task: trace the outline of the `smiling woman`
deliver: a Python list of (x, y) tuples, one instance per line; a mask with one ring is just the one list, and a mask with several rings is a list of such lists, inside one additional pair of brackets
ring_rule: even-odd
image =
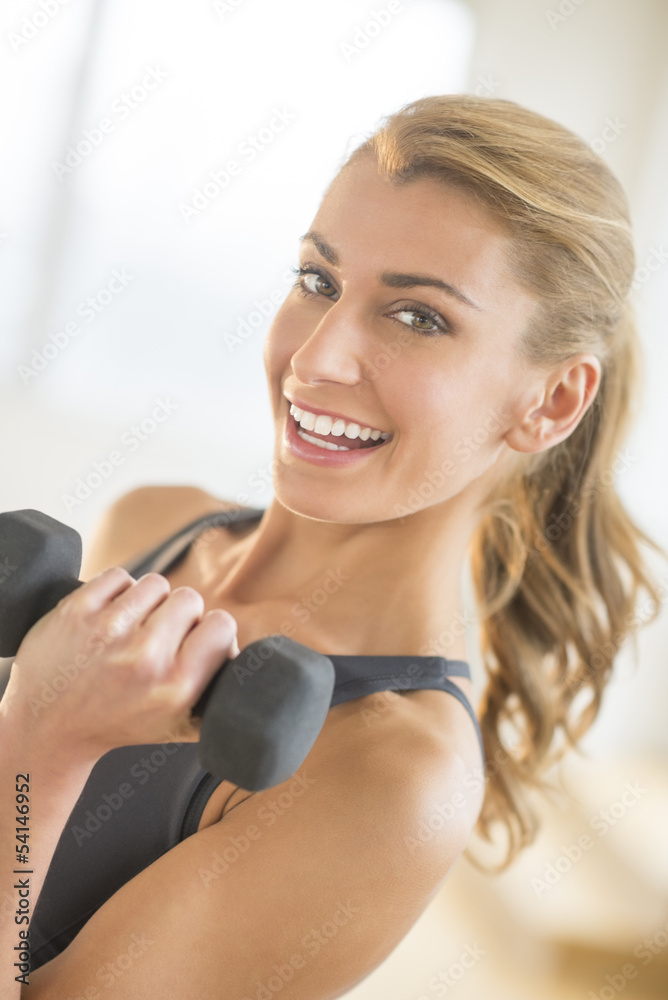
[[(391, 116), (349, 159), (328, 188), (303, 242), (297, 280), (272, 322), (263, 350), (275, 425), (274, 498), (266, 510), (238, 509), (198, 490), (166, 487), (135, 490), (108, 511), (86, 565), (94, 576), (33, 627), (21, 645), (0, 706), (2, 892), (13, 893), (14, 777), (32, 774), (31, 894), (38, 907), (39, 965), (23, 995), (38, 1000), (104, 991), (107, 998), (281, 997), (320, 1000), (340, 996), (375, 969), (410, 931), (477, 829), (488, 840), (499, 828), (507, 862), (535, 832), (523, 793), (568, 739), (576, 740), (593, 721), (617, 650), (632, 629), (638, 591), (646, 588), (658, 609), (660, 591), (643, 564), (640, 542), (652, 544), (623, 510), (609, 474), (628, 428), (639, 377), (639, 347), (627, 300), (634, 262), (625, 199), (615, 179), (587, 145), (553, 122), (506, 101), (440, 95), (414, 102)], [(258, 638), (287, 635), (332, 659), (337, 682), (324, 725), (298, 774), (275, 788), (250, 791), (198, 768), (191, 709), (221, 663)], [(441, 657), (438, 641), (461, 617), (460, 576), (472, 556), (488, 688), (476, 718), (463, 636)], [(100, 629), (108, 640), (94, 661), (37, 716), (29, 707), (92, 633)], [(71, 833), (115, 801), (119, 808), (73, 847)], [(13, 927), (0, 927), (4, 976), (18, 942)], [(126, 780), (145, 759), (156, 764), (141, 790)]]

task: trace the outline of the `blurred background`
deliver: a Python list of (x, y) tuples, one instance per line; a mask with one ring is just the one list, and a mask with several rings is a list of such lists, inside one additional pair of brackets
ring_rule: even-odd
[[(243, 505), (262, 507), (270, 502), (273, 426), (262, 362), (262, 339), (293, 278), (288, 272), (325, 188), (349, 152), (391, 112), (418, 96), (455, 91), (511, 99), (558, 120), (589, 141), (617, 173), (631, 201), (638, 264), (634, 292), (645, 354), (645, 391), (616, 488), (638, 524), (667, 547), (668, 307), (668, 5), (662, 0), (200, 0), (187, 4), (169, 0), (5, 0), (0, 9), (2, 161), (0, 165), (0, 509), (37, 508), (73, 526), (87, 539), (107, 506), (130, 489), (147, 484), (191, 484)], [(408, 936), (385, 962), (348, 995), (356, 1000), (416, 1000), (444, 996), (498, 999), (668, 997), (668, 615), (665, 611), (622, 650), (598, 719), (577, 755), (571, 754), (553, 777), (564, 793), (542, 801), (543, 833), (500, 878), (483, 875), (462, 858)], [(474, 626), (466, 635), (478, 693), (484, 684)], [(649, 556), (668, 589), (668, 567)], [(465, 579), (466, 602), (473, 613), (470, 579)]]

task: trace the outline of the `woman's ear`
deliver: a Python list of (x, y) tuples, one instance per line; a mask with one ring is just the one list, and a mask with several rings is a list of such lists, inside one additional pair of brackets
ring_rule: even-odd
[(551, 372), (537, 388), (529, 405), (505, 435), (507, 445), (516, 451), (530, 453), (542, 451), (564, 440), (575, 429), (594, 399), (601, 379), (601, 366), (597, 356), (590, 354), (579, 354), (571, 357), (556, 370)]

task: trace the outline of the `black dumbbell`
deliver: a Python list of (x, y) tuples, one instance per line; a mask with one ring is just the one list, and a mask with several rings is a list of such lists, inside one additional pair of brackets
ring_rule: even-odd
[[(235, 659), (227, 661), (213, 677), (192, 711), (202, 718), (199, 747), (200, 761), (208, 771), (251, 791), (272, 787), (290, 777), (305, 759), (323, 725), (331, 703), (336, 674), (331, 659), (283, 635), (273, 635), (247, 645)], [(39, 511), (28, 509), (0, 514), (0, 657), (14, 657), (27, 631), (64, 597), (83, 584), (78, 578), (82, 555), (82, 540), (75, 530)]]

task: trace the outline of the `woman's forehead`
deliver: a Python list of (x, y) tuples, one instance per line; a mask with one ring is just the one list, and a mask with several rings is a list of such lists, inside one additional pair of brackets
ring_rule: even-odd
[(334, 228), (343, 226), (346, 234), (363, 233), (364, 229), (389, 231), (396, 230), (397, 234), (416, 233), (427, 239), (442, 241), (444, 232), (459, 229), (463, 234), (477, 232), (509, 240), (508, 228), (471, 192), (459, 185), (433, 176), (423, 176), (403, 182), (381, 176), (374, 157), (368, 156), (347, 166), (335, 177), (322, 199), (311, 228), (318, 229), (317, 223), (326, 224)]
[(505, 296), (512, 281), (510, 269), (512, 242), (506, 229), (485, 206), (461, 187), (430, 177), (422, 177), (401, 184), (380, 176), (373, 158), (367, 157), (348, 166), (337, 175), (324, 196), (303, 243), (304, 253), (314, 249), (331, 264), (344, 272), (351, 267), (372, 277), (386, 271), (417, 271), (430, 274), (463, 288), (466, 295), (485, 309), (484, 300), (498, 305), (502, 289)]

